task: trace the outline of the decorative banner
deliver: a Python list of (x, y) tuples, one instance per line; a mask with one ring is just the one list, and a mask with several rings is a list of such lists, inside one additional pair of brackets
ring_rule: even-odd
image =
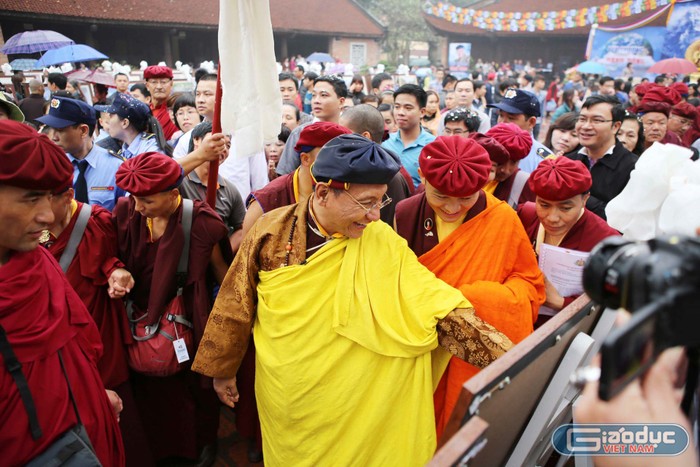
[[(647, 70), (652, 65), (661, 60), (675, 57), (686, 58), (700, 66), (700, 1), (689, 2), (677, 2), (669, 15), (666, 27), (650, 27), (645, 25), (658, 16), (657, 14), (631, 25), (614, 28), (592, 26), (589, 38), (587, 59), (604, 65), (607, 69), (607, 74), (614, 77), (627, 75), (653, 77)], [(625, 71), (627, 64), (631, 64), (631, 71)]]
[(468, 25), (490, 31), (515, 32), (527, 32), (560, 30), (583, 27), (595, 24), (603, 23), (620, 18), (651, 11), (672, 4), (674, 0), (629, 0), (603, 5), (575, 9), (534, 12), (502, 12), (458, 7), (446, 2), (427, 2), (424, 8), (425, 13), (457, 24)]

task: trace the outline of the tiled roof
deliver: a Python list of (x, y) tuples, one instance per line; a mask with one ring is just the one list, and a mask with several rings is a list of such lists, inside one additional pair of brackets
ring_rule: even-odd
[(341, 33), (377, 37), (384, 35), (384, 28), (364, 10), (352, 0), (271, 0), (271, 17), (274, 31), (313, 31), (319, 33)]
[[(612, 0), (549, 0), (545, 2), (529, 0), (501, 0), (482, 6), (478, 3), (470, 6), (470, 8), (489, 11), (519, 12), (538, 11), (553, 11), (574, 9), (609, 4)], [(428, 24), (441, 33), (457, 35), (483, 35), (514, 36), (548, 35), (588, 36), (591, 26), (551, 31), (520, 32), (498, 31), (489, 31), (469, 25), (461, 25), (424, 13), (423, 15)], [(609, 21), (600, 25), (613, 27), (631, 24), (653, 15), (658, 9)], [(666, 22), (666, 14), (648, 24), (650, 26), (664, 26)]]
[[(0, 13), (30, 14), (44, 17), (81, 18), (112, 22), (151, 23), (177, 24), (216, 28), (218, 24), (218, 0), (44, 0), (39, 1), (17, 0), (0, 0)], [(271, 16), (274, 31), (281, 31), (378, 37), (384, 34), (383, 27), (364, 10), (352, 0), (270, 0)]]

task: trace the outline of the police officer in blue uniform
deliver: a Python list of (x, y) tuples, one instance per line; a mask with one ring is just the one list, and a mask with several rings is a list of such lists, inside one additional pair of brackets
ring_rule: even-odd
[(115, 174), (124, 159), (110, 153), (93, 142), (93, 134), (97, 120), (95, 111), (92, 107), (81, 101), (65, 97), (53, 97), (50, 102), (49, 113), (36, 120), (51, 128), (50, 135), (51, 139), (66, 152), (69, 159), (74, 167), (74, 175), (73, 182), (76, 200), (94, 205), (99, 205), (111, 211), (120, 196), (124, 196), (125, 192), (116, 185)]
[(96, 111), (108, 113), (107, 130), (111, 137), (123, 141), (123, 145), (120, 154), (125, 160), (146, 152), (158, 152), (170, 155), (167, 151), (168, 147), (161, 127), (157, 120), (152, 114), (150, 108), (142, 102), (127, 94), (116, 93), (113, 103), (109, 106), (95, 105)]
[(553, 155), (550, 150), (534, 138), (533, 131), (539, 117), (541, 117), (541, 106), (539, 100), (533, 93), (523, 90), (515, 88), (508, 88), (503, 97), (499, 103), (491, 104), (486, 106), (498, 109), (499, 113), (498, 122), (514, 123), (522, 129), (529, 132), (533, 137), (533, 144), (531, 150), (527, 156), (519, 162), (519, 169), (527, 173), (532, 173), (537, 167), (540, 162), (546, 158)]

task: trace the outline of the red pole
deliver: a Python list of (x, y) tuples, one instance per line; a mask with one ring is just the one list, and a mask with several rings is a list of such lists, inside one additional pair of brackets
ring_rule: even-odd
[[(219, 160), (209, 162), (209, 170), (207, 186), (207, 195), (206, 199), (207, 203), (213, 209), (215, 208), (216, 196), (218, 181)], [(222, 97), (221, 76), (221, 64), (219, 64), (217, 76), (217, 82), (214, 114), (212, 124), (212, 134), (222, 133), (221, 122), (221, 101)]]

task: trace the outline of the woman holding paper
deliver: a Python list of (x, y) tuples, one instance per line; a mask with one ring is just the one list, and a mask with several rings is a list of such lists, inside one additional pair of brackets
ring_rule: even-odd
[(583, 264), (587, 255), (595, 245), (605, 238), (619, 234), (602, 219), (585, 208), (592, 182), (590, 173), (583, 163), (563, 157), (548, 159), (541, 162), (528, 180), (529, 186), (536, 196), (536, 201), (522, 204), (518, 210), (518, 214), (538, 256), (540, 267), (545, 275), (546, 291), (547, 296), (544, 306), (540, 308), (539, 316), (536, 327), (547, 321), (554, 314), (569, 304), (582, 293), (581, 281)]

